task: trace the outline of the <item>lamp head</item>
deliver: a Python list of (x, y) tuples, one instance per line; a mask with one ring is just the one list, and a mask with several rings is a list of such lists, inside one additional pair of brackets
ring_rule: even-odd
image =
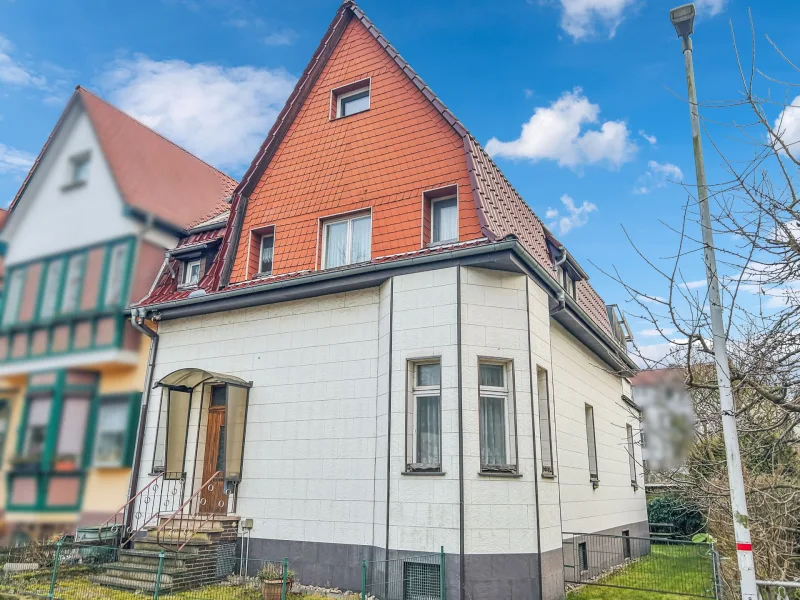
[(693, 33), (693, 25), (696, 12), (694, 4), (690, 3), (673, 9), (670, 12), (670, 19), (676, 30), (678, 37), (687, 37)]

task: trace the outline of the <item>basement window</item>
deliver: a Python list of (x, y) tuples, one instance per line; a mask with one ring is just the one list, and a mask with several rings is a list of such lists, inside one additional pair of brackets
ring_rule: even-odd
[(343, 86), (332, 91), (332, 118), (342, 118), (366, 111), (370, 109), (371, 97), (371, 81), (367, 79)]

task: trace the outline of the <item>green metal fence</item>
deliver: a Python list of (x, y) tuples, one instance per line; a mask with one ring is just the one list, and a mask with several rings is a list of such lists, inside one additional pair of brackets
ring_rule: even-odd
[(167, 598), (179, 600), (287, 600), (294, 578), (287, 559), (273, 561), (257, 559), (241, 559), (235, 555), (235, 548), (223, 548), (205, 557), (200, 553), (148, 552), (121, 550), (116, 547), (64, 542), (54, 544), (29, 546), (0, 552), (4, 575), (0, 579), (0, 597), (7, 594), (28, 598), (67, 600), (78, 598), (96, 600), (122, 600), (127, 598), (126, 591), (135, 600)]
[(362, 561), (361, 600), (374, 598), (378, 600), (445, 600), (446, 591), (445, 578), (445, 555), (443, 547), (439, 553), (413, 555), (378, 561)]

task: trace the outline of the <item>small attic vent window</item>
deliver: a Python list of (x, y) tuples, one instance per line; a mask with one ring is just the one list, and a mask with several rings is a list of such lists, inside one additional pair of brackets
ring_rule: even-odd
[(80, 154), (69, 157), (69, 172), (68, 179), (64, 187), (66, 189), (77, 187), (85, 184), (88, 180), (90, 160), (90, 152), (84, 152)]
[(332, 91), (332, 118), (341, 118), (349, 116), (369, 110), (371, 97), (371, 84), (369, 79), (365, 79), (336, 89)]

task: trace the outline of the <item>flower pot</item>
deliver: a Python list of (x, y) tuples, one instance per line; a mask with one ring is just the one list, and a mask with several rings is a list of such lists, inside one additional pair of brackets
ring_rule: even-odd
[(73, 471), (76, 469), (76, 464), (74, 460), (70, 459), (63, 459), (61, 460), (57, 460), (54, 465), (54, 470), (58, 472), (62, 472)]
[(283, 583), (280, 579), (275, 581), (262, 581), (261, 588), (262, 596), (263, 600), (281, 600), (281, 596)]

